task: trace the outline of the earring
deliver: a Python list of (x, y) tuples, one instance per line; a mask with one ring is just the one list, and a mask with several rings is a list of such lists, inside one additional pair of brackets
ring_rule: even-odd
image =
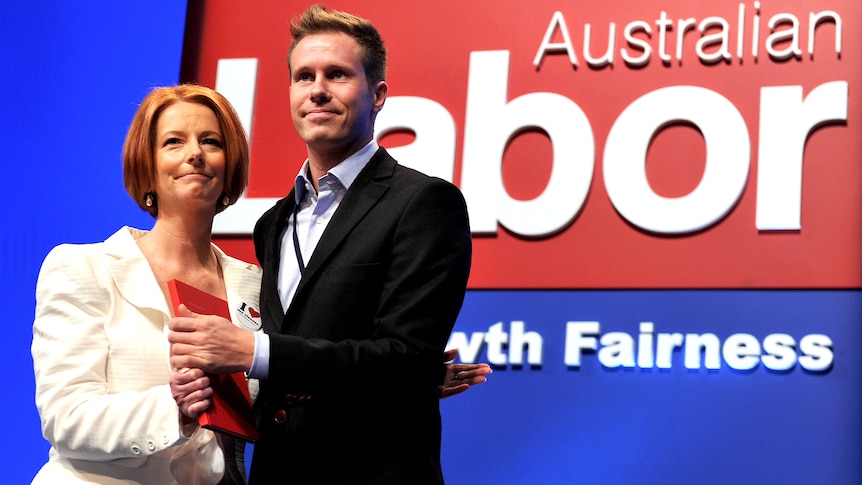
[(154, 203), (154, 194), (151, 192), (149, 192), (145, 194), (145, 205), (148, 207), (152, 207)]
[(224, 206), (228, 206), (230, 203), (230, 197), (226, 194), (225, 194), (222, 199), (222, 205)]

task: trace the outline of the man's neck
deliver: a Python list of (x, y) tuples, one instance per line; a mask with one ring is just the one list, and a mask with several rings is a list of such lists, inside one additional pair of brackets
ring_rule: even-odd
[(342, 149), (319, 150), (308, 146), (308, 159), (310, 176), (315, 192), (319, 192), (318, 180), (335, 167), (361, 149), (371, 141), (370, 138), (363, 141), (360, 141)]

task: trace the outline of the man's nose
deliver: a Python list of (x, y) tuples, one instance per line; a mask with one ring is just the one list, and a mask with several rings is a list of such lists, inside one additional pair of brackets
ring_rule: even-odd
[(313, 102), (319, 104), (329, 101), (330, 97), (328, 93), (328, 84), (326, 79), (322, 76), (318, 76), (315, 80), (311, 87), (310, 97)]

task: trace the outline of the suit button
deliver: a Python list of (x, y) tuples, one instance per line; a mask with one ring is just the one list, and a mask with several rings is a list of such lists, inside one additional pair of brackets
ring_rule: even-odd
[(274, 417), (274, 421), (278, 424), (282, 424), (286, 421), (287, 415), (286, 411), (284, 410), (279, 410), (275, 412)]

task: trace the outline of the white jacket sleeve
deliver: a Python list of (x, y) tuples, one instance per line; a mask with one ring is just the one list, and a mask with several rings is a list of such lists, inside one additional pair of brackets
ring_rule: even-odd
[(169, 347), (164, 334), (165, 315), (153, 309), (136, 308), (121, 298), (114, 286), (99, 244), (89, 245), (62, 245), (49, 252), (38, 277), (32, 349), (36, 382), (36, 403), (40, 414), (44, 436), (60, 454), (69, 458), (102, 461), (131, 458), (133, 462), (185, 441), (180, 432), (179, 413), (167, 383), (170, 373), (168, 358)]

